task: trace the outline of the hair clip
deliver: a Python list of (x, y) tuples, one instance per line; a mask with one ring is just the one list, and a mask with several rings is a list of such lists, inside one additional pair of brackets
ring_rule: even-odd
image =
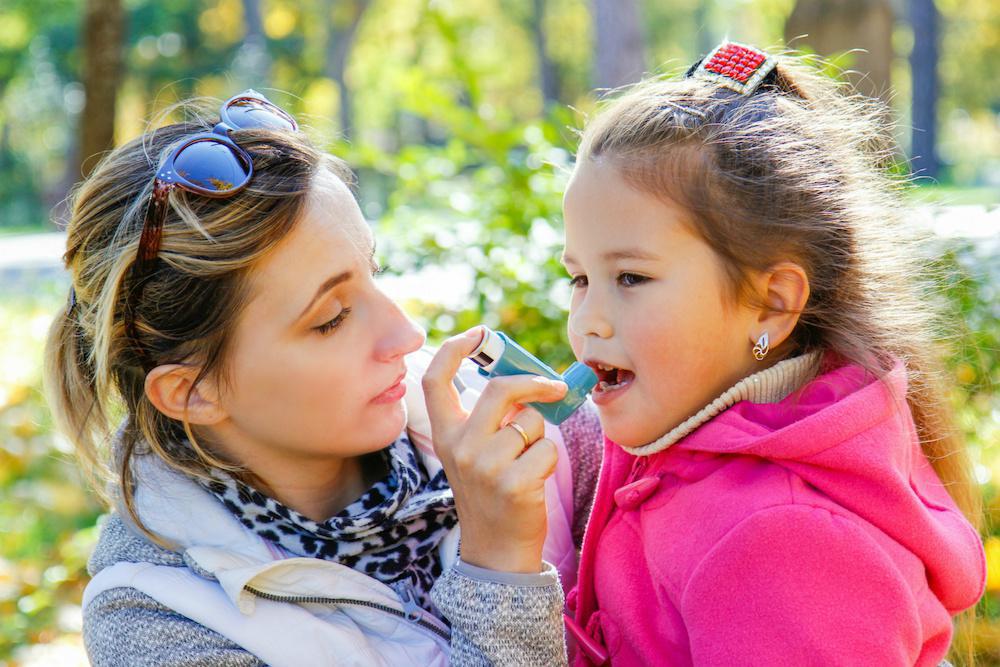
[(67, 311), (67, 316), (71, 315), (75, 309), (77, 305), (77, 299), (75, 289), (72, 285), (69, 294), (69, 303)]
[(744, 95), (751, 95), (767, 75), (773, 71), (777, 64), (777, 60), (766, 53), (752, 47), (732, 42), (723, 42), (690, 70), (687, 75), (712, 81)]
[(669, 108), (680, 113), (691, 116), (703, 121), (707, 120), (707, 115), (703, 112), (694, 108), (687, 106), (668, 100), (662, 100), (660, 109), (665, 109)]

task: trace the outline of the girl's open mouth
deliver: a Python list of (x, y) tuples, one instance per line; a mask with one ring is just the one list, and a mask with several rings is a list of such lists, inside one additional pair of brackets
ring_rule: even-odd
[(598, 376), (598, 383), (593, 392), (593, 399), (596, 405), (603, 405), (608, 403), (624, 393), (631, 385), (635, 377), (635, 373), (629, 370), (615, 367), (602, 363), (589, 363), (591, 367)]

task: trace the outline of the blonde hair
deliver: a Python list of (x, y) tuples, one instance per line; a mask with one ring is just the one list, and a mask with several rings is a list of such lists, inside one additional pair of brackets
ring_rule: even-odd
[(746, 97), (699, 78), (648, 80), (633, 87), (605, 107), (584, 129), (578, 160), (608, 161), (637, 189), (682, 205), (690, 214), (691, 224), (723, 262), (734, 297), (752, 300), (747, 277), (787, 258), (798, 262), (808, 274), (811, 294), (791, 339), (775, 352), (782, 356), (820, 350), (834, 353), (833, 358), (862, 365), (882, 378), (895, 358), (905, 362), (909, 384), (906, 398), (917, 427), (922, 448), (953, 499), (973, 525), (980, 524), (981, 499), (962, 437), (954, 424), (934, 333), (935, 311), (928, 307), (929, 285), (912, 280), (923, 271), (905, 223), (906, 208), (901, 196), (903, 181), (890, 175), (895, 156), (887, 125), (889, 115), (879, 101), (845, 93), (841, 86), (793, 56), (778, 56), (778, 66), (757, 91)]
[(156, 542), (164, 543), (147, 529), (136, 512), (133, 458), (151, 452), (182, 473), (206, 479), (213, 468), (244, 476), (249, 472), (199, 442), (187, 421), (171, 419), (157, 410), (144, 394), (147, 365), (185, 362), (199, 365), (198, 382), (209, 376), (225, 382), (227, 348), (234, 325), (249, 296), (247, 278), (257, 261), (273, 249), (297, 224), (318, 170), (327, 169), (347, 182), (351, 172), (339, 161), (315, 149), (302, 133), (244, 129), (229, 136), (252, 157), (254, 173), (248, 187), (230, 198), (214, 199), (175, 190), (170, 194), (158, 259), (132, 307), (138, 340), (128, 338), (123, 320), (127, 294), (137, 287), (129, 281), (158, 164), (177, 144), (194, 133), (212, 130), (218, 106), (187, 101), (174, 108), (185, 112), (186, 120), (155, 129), (111, 152), (73, 192), (65, 258), (76, 299), (53, 322), (46, 345), (45, 386), (57, 427), (69, 437), (95, 488), (109, 504), (115, 495), (138, 527)]

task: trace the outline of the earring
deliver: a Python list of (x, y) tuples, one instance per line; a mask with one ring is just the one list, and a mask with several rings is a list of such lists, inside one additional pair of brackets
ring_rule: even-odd
[(761, 361), (766, 357), (769, 351), (769, 334), (765, 331), (759, 338), (753, 349), (753, 354), (756, 360)]

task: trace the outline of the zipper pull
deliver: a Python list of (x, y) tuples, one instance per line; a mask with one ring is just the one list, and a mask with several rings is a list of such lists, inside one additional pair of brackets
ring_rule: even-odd
[(403, 606), (406, 620), (413, 622), (417, 621), (421, 618), (423, 611), (416, 599), (416, 596), (411, 584), (408, 582), (401, 582), (396, 591)]

